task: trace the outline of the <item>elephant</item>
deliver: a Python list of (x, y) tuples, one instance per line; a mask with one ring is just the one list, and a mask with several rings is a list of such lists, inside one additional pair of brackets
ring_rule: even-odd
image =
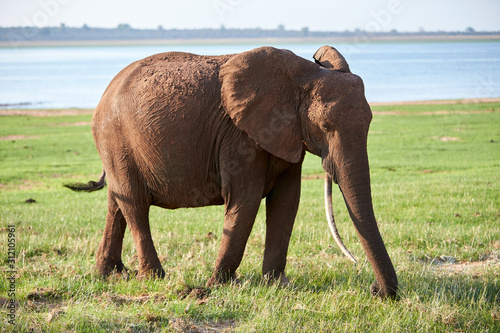
[(104, 170), (99, 181), (65, 185), (75, 191), (92, 191), (102, 189), (107, 182), (107, 213), (104, 231), (96, 255), (96, 269), (102, 276), (126, 270), (120, 256), (126, 225), (130, 228), (139, 261), (138, 277), (165, 277), (164, 272), (152, 240), (149, 222), (149, 208), (153, 205), (168, 209), (221, 205), (225, 207), (223, 231), (213, 273), (206, 285), (212, 286), (237, 280), (236, 271), (241, 261), (261, 201), (265, 197), (266, 215), (266, 231), (262, 273), (265, 278), (285, 285), (289, 283), (285, 270), (289, 243), (300, 200), (302, 163), (306, 152), (320, 156), (325, 174), (325, 199), (327, 218), (335, 238), (344, 253), (354, 260), (341, 241), (334, 223), (332, 208), (332, 182), (338, 184), (351, 218), (376, 279), (369, 289), (371, 293), (382, 298), (395, 296), (398, 289), (397, 276), (379, 231), (373, 210), (366, 139), (373, 114), (365, 97), (363, 80), (351, 72), (345, 58), (333, 47), (325, 45), (314, 54), (314, 62), (298, 56), (291, 51), (267, 46), (232, 55), (206, 56), (180, 52), (170, 52), (153, 55), (133, 63), (122, 70), (112, 79), (95, 110), (91, 125), (94, 139)]

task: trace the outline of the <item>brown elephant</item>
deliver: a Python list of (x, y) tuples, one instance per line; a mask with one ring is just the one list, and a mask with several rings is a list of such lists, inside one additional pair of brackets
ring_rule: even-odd
[[(139, 275), (165, 276), (151, 237), (148, 214), (151, 205), (170, 209), (225, 204), (225, 215), (223, 233), (214, 271), (208, 285), (234, 280), (262, 198), (266, 197), (266, 237), (262, 272), (266, 277), (277, 279), (286, 285), (285, 266), (289, 242), (299, 203), (301, 183), (301, 167), (306, 150), (321, 157), (326, 176), (325, 187), (328, 219), (333, 223), (331, 211), (331, 194), (332, 180), (339, 185), (349, 212), (376, 278), (371, 288), (372, 294), (382, 297), (395, 295), (398, 287), (396, 274), (378, 229), (372, 205), (367, 147), (367, 137), (372, 114), (364, 94), (364, 86), (361, 78), (351, 73), (345, 59), (331, 46), (322, 46), (314, 56), (315, 62), (308, 61), (287, 50), (265, 47), (233, 55), (205, 56), (176, 52), (157, 54), (133, 63), (121, 71), (110, 83), (95, 111), (92, 122), (93, 136), (103, 164), (103, 174), (98, 182), (68, 185), (71, 189), (89, 191), (101, 189), (108, 177), (108, 210), (104, 233), (96, 255), (98, 273), (105, 274), (125, 269), (120, 256), (126, 224), (131, 230), (139, 260)], [(332, 223), (331, 228), (337, 240), (336, 228)]]

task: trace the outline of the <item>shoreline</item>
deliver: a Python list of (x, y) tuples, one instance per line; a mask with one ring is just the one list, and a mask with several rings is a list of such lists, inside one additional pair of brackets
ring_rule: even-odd
[(369, 106), (387, 106), (408, 105), (442, 105), (463, 104), (467, 104), (490, 103), (500, 103), (500, 98), (465, 98), (467, 99), (437, 100), (432, 100), (412, 101), (390, 102), (369, 102)]
[[(0, 116), (32, 116), (36, 117), (55, 116), (72, 116), (93, 114), (95, 108), (72, 108), (50, 109), (44, 109), (40, 108), (36, 109), (24, 109), (20, 108), (10, 109), (0, 108)], [(369, 102), (370, 107), (377, 106), (387, 106), (410, 105), (446, 105), (467, 104), (490, 103), (500, 103), (500, 98), (482, 98), (480, 99), (467, 99), (445, 100), (433, 100), (415, 101), (393, 102)]]
[(493, 41), (500, 41), (500, 34), (490, 35), (465, 35), (407, 36), (372, 36), (362, 35), (351, 37), (326, 37), (280, 38), (276, 37), (264, 38), (222, 38), (218, 39), (214, 38), (200, 39), (152, 39), (130, 40), (85, 40), (37, 41), (18, 41), (14, 42), (0, 41), (0, 48), (7, 48), (11, 47), (15, 48), (44, 47), (113, 46), (142, 46), (169, 45), (218, 44), (222, 45), (233, 44), (243, 45), (256, 44), (334, 44), (346, 44), (363, 45), (371, 43), (407, 43), (430, 42), (470, 42)]

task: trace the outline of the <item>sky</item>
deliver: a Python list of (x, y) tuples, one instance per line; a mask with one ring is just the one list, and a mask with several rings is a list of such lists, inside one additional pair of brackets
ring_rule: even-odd
[(389, 31), (395, 29), (401, 32), (426, 31), (463, 31), (470, 26), (477, 31), (500, 31), (500, 0), (326, 0), (322, 1), (286, 0), (105, 0), (0, 0), (0, 26), (6, 27), (19, 26), (59, 26), (63, 23), (70, 27), (79, 27), (83, 26), (113, 28), (120, 24), (128, 24), (134, 28), (142, 28), (186, 29), (209, 28), (252, 28), (275, 29), (280, 25), (289, 30), (299, 30), (305, 27), (312, 31), (341, 31), (358, 29), (371, 32)]

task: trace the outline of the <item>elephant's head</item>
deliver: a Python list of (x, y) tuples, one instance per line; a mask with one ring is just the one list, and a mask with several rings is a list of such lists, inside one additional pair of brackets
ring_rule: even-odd
[(338, 183), (366, 254), (376, 276), (376, 281), (371, 288), (371, 292), (382, 297), (396, 295), (398, 285), (396, 274), (379, 232), (372, 205), (367, 147), (367, 137), (372, 114), (364, 94), (364, 87), (361, 78), (351, 73), (345, 60), (333, 47), (323, 46), (314, 55), (316, 63), (301, 58), (289, 51), (266, 47), (256, 49), (236, 55), (221, 67), (220, 76), (222, 84), (222, 100), (225, 110), (239, 129), (244, 131), (268, 152), (292, 163), (298, 163), (304, 150), (321, 157), (326, 176), (325, 191), (330, 202), (327, 207), (331, 212), (331, 181)]

